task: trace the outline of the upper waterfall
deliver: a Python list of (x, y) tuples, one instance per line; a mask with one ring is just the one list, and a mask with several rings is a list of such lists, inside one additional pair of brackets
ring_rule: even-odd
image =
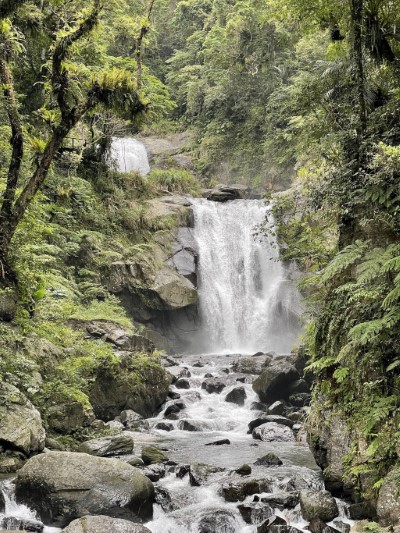
[(193, 200), (194, 221), (194, 236), (198, 246), (199, 260), (198, 270), (201, 329), (198, 342), (203, 351), (216, 353), (220, 352), (247, 353), (274, 351), (281, 353), (289, 352), (298, 338), (299, 330), (299, 297), (292, 283), (288, 278), (288, 273), (278, 258), (279, 253), (274, 232), (267, 232), (269, 236), (259, 235), (258, 227), (265, 222), (267, 213), (270, 209), (263, 201), (239, 200), (223, 204), (204, 200)]
[(136, 139), (127, 137), (125, 138), (115, 138), (112, 139), (111, 150), (111, 161), (116, 163), (117, 171), (126, 173), (136, 171), (146, 176), (150, 171), (150, 167), (146, 148), (143, 143), (142, 143)]

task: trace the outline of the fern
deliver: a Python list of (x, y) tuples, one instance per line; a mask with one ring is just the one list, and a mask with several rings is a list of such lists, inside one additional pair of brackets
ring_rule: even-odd
[(348, 246), (338, 253), (327, 267), (321, 277), (321, 281), (324, 283), (328, 282), (354, 264), (363, 256), (368, 247), (368, 241), (357, 240), (354, 244)]

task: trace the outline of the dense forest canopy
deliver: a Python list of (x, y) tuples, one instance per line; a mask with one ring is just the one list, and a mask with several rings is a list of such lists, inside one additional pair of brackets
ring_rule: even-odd
[[(339, 410), (357, 430), (364, 452), (355, 446), (353, 456), (348, 458), (348, 473), (360, 483), (360, 492), (374, 492), (390, 466), (397, 460), (400, 398), (400, 116), (400, 3), (396, 0), (198, 0), (113, 1), (0, 0), (0, 72), (2, 80), (0, 119), (0, 184), (2, 195), (0, 218), (0, 273), (4, 287), (2, 318), (17, 318), (24, 331), (36, 332), (65, 344), (67, 335), (60, 323), (66, 316), (99, 304), (105, 297), (101, 277), (93, 272), (112, 260), (135, 256), (148, 246), (155, 228), (145, 225), (144, 209), (139, 200), (150, 194), (146, 184), (109, 176), (105, 163), (112, 136), (141, 131), (192, 131), (196, 177), (204, 184), (241, 181), (265, 191), (290, 189), (274, 198), (279, 238), (286, 243), (283, 258), (297, 263), (305, 273), (304, 290), (309, 296), (310, 321), (304, 345), (317, 380), (314, 392), (317, 410)], [(46, 301), (47, 286), (65, 289), (69, 305)], [(2, 373), (25, 376), (27, 362), (6, 360)], [(85, 389), (72, 375), (61, 377), (64, 366), (55, 373), (69, 392)], [(171, 185), (186, 192), (196, 189), (194, 177), (183, 175)], [(37, 325), (28, 318), (32, 298), (35, 302)], [(109, 309), (118, 314), (116, 300), (106, 298)], [(111, 232), (118, 232), (118, 239), (109, 245)], [(15, 289), (18, 284), (19, 307), (16, 311)], [(49, 322), (57, 323), (57, 331), (49, 332)], [(39, 400), (45, 402), (51, 386)]]

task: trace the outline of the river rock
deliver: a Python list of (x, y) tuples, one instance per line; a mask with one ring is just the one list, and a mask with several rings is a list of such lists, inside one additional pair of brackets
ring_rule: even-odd
[(312, 520), (311, 520), (307, 529), (312, 533), (340, 533), (338, 530), (332, 527), (327, 525), (326, 523), (321, 520), (317, 518), (316, 518)]
[(199, 521), (198, 528), (198, 533), (236, 533), (236, 520), (234, 516), (227, 510), (220, 509), (211, 511)]
[(176, 400), (176, 401), (167, 407), (164, 413), (164, 417), (169, 419), (171, 415), (175, 415), (179, 413), (182, 410), (186, 408), (186, 407), (185, 403), (181, 400)]
[(281, 466), (283, 463), (279, 457), (273, 452), (268, 452), (267, 454), (257, 459), (254, 464), (258, 466)]
[(163, 451), (158, 448), (154, 446), (145, 446), (142, 448), (142, 452), (141, 456), (144, 463), (146, 465), (161, 463), (168, 461), (168, 457)]
[(71, 434), (83, 427), (90, 427), (95, 420), (95, 415), (91, 406), (85, 402), (76, 401), (66, 398), (54, 405), (50, 405), (47, 410), (47, 414), (46, 418), (49, 426), (55, 432), (63, 434)]
[(209, 476), (215, 473), (222, 472), (225, 470), (223, 468), (210, 465), (203, 463), (194, 463), (190, 465), (189, 478), (191, 486), (200, 486), (207, 480)]
[(274, 513), (272, 508), (268, 504), (257, 502), (249, 502), (251, 503), (242, 504), (238, 506), (239, 511), (244, 521), (248, 524), (258, 525), (262, 524), (265, 520), (271, 517)]
[(268, 415), (278, 415), (282, 416), (285, 412), (285, 410), (286, 406), (284, 402), (280, 401), (276, 401), (269, 407), (268, 407), (267, 411)]
[(260, 440), (266, 442), (295, 442), (295, 438), (293, 432), (289, 427), (272, 422), (270, 422), (261, 425), (253, 430), (252, 435), (254, 439)]
[(168, 397), (173, 400), (176, 400), (181, 398), (181, 395), (178, 393), (174, 391), (169, 391), (168, 393)]
[(3, 448), (21, 451), (26, 455), (42, 451), (45, 446), (45, 432), (40, 413), (24, 395), (15, 387), (3, 381), (0, 385), (0, 425), (1, 431), (0, 438)]
[(204, 446), (217, 446), (226, 445), (230, 445), (231, 443), (229, 439), (220, 439), (220, 440), (204, 444), (206, 445)]
[(178, 427), (180, 430), (192, 432), (196, 432), (201, 431), (201, 427), (194, 422), (195, 421), (187, 420), (180, 420), (178, 423)]
[(116, 514), (134, 520), (151, 518), (154, 495), (153, 484), (135, 468), (117, 459), (97, 457), (82, 453), (64, 452), (51, 452), (30, 458), (18, 473), (16, 481), (16, 497), (18, 502), (26, 504), (36, 511), (45, 521), (54, 522), (59, 521), (64, 525), (75, 519), (87, 514)]
[(202, 384), (202, 389), (204, 389), (209, 393), (215, 393), (219, 394), (226, 386), (226, 384), (218, 378), (207, 378)]
[(141, 470), (142, 473), (149, 479), (153, 482), (157, 482), (161, 479), (165, 477), (166, 471), (165, 465), (163, 464), (153, 464), (151, 465), (150, 465), (146, 468)]
[(236, 387), (226, 395), (225, 400), (227, 402), (236, 404), (240, 406), (243, 406), (246, 398), (247, 398), (246, 392), (243, 386), (238, 386), (240, 387)]
[(175, 470), (176, 477), (183, 479), (190, 471), (190, 465), (186, 464), (177, 465), (177, 466)]
[(188, 379), (184, 378), (180, 378), (176, 381), (175, 386), (179, 389), (190, 389), (190, 383)]
[(281, 510), (286, 509), (291, 509), (296, 507), (299, 503), (299, 492), (278, 492), (261, 497), (261, 501), (267, 503), (273, 507), (273, 508), (277, 508)]
[(400, 524), (400, 495), (399, 490), (400, 466), (392, 469), (386, 477), (380, 489), (377, 504), (377, 515), (382, 526), (395, 526)]
[(144, 419), (140, 414), (131, 409), (126, 409), (128, 410), (123, 410), (120, 414), (120, 421), (125, 427), (129, 429), (134, 430), (141, 428), (146, 421)]
[(251, 467), (247, 464), (244, 464), (234, 471), (241, 476), (247, 476), (251, 474), (252, 472), (252, 471)]
[(248, 424), (248, 429), (249, 427), (248, 433), (252, 433), (253, 430), (263, 424), (272, 422), (277, 424), (286, 426), (292, 428), (294, 424), (293, 421), (285, 417), (277, 415), (267, 415), (256, 419), (252, 421)]
[(359, 503), (351, 504), (348, 508), (348, 515), (350, 519), (355, 520), (373, 519), (376, 518), (376, 511), (370, 502), (365, 501)]
[(245, 357), (241, 357), (236, 361), (232, 364), (232, 370), (237, 373), (243, 374), (260, 375), (263, 371), (272, 361), (272, 356), (262, 355), (261, 356)]
[(257, 533), (268, 533), (270, 532), (270, 528), (274, 526), (287, 526), (287, 522), (282, 518), (278, 516), (274, 515), (261, 524), (257, 529)]
[(149, 356), (145, 359), (140, 355), (124, 352), (120, 357), (120, 364), (113, 366), (101, 366), (96, 370), (94, 382), (90, 384), (89, 398), (97, 417), (103, 419), (112, 419), (119, 415), (121, 411), (131, 409), (146, 418), (154, 416), (167, 398), (172, 377), (159, 363), (158, 358)]
[(149, 529), (142, 525), (133, 523), (126, 520), (114, 518), (107, 516), (85, 516), (70, 523), (61, 533), (151, 533)]
[(15, 517), (5, 517), (1, 522), (1, 526), (7, 530), (13, 530), (24, 531), (28, 533), (42, 533), (44, 529), (44, 524), (41, 522), (35, 520), (31, 520), (23, 519)]
[(289, 387), (289, 391), (290, 395), (294, 394), (303, 393), (310, 393), (310, 386), (308, 382), (307, 384), (307, 381), (303, 379), (299, 379), (292, 383)]
[(174, 426), (170, 423), (160, 422), (156, 424), (155, 429), (166, 431), (170, 432), (170, 431), (174, 430)]
[(91, 440), (84, 442), (79, 446), (78, 451), (82, 453), (86, 453), (90, 455), (101, 457), (109, 457), (127, 454), (131, 454), (133, 450), (134, 444), (133, 438), (131, 436), (124, 434), (114, 436), (110, 436)]
[(5, 497), (3, 492), (1, 490), (0, 492), (0, 514), (5, 512)]
[(338, 507), (336, 501), (328, 491), (301, 490), (300, 495), (300, 501), (301, 511), (304, 519), (310, 521), (314, 519), (319, 519), (325, 522), (330, 522), (339, 515)]
[(262, 402), (272, 402), (286, 398), (289, 392), (289, 386), (295, 381), (299, 379), (299, 373), (293, 365), (291, 359), (287, 357), (273, 359), (271, 363), (253, 383), (253, 389), (259, 396)]
[(222, 495), (226, 502), (235, 502), (244, 501), (249, 496), (263, 492), (270, 492), (272, 488), (272, 480), (268, 478), (263, 478), (261, 479), (257, 479), (243, 480), (225, 484), (222, 485)]

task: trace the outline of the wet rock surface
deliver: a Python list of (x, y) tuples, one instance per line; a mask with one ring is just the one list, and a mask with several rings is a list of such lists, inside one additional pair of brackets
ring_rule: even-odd
[(126, 520), (113, 518), (106, 516), (86, 516), (73, 521), (61, 533), (139, 533), (150, 533), (150, 530), (144, 526), (139, 524), (135, 524)]

